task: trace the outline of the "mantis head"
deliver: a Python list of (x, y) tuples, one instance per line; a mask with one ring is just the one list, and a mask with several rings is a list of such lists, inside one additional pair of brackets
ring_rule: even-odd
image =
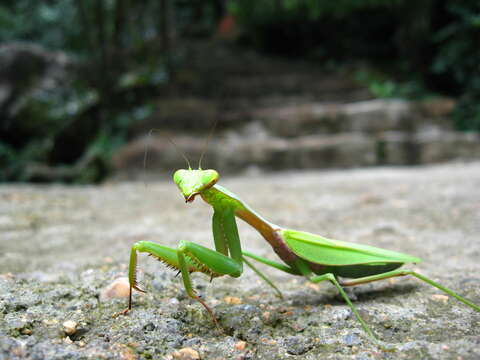
[(195, 196), (199, 194), (203, 191), (211, 187), (218, 181), (219, 175), (217, 171), (213, 170), (204, 170), (200, 169), (196, 170), (188, 169), (181, 169), (174, 172), (173, 180), (180, 190), (180, 191), (185, 198), (186, 202), (191, 202), (194, 200)]

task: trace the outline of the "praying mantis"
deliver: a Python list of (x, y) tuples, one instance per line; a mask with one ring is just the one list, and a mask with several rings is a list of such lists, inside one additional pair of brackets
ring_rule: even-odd
[[(405, 263), (420, 263), (420, 258), (371, 246), (330, 239), (306, 232), (283, 228), (268, 221), (256, 212), (236, 195), (218, 184), (219, 174), (216, 170), (202, 170), (199, 163), (199, 168), (195, 170), (191, 168), (177, 170), (172, 177), (174, 181), (187, 203), (192, 203), (198, 195), (213, 208), (212, 228), (215, 250), (187, 241), (180, 241), (177, 248), (170, 248), (154, 242), (140, 241), (134, 244), (131, 249), (128, 275), (130, 287), (128, 308), (114, 315), (126, 314), (132, 309), (132, 289), (145, 292), (138, 286), (136, 272), (138, 251), (147, 253), (180, 272), (186, 292), (191, 297), (203, 305), (218, 328), (219, 324), (213, 311), (194, 290), (190, 276), (191, 272), (201, 272), (213, 278), (227, 275), (236, 278), (242, 275), (244, 263), (249, 267), (282, 297), (281, 292), (272, 281), (253, 265), (252, 260), (293, 275), (302, 276), (312, 283), (328, 281), (335, 286), (366, 333), (374, 340), (378, 340), (373, 332), (360, 315), (343, 288), (395, 277), (411, 275), (433, 286), (479, 312), (480, 307), (451, 290), (428, 278), (412, 270), (400, 269)], [(271, 260), (242, 249), (236, 222), (237, 216), (258, 231), (271, 246), (283, 263)]]

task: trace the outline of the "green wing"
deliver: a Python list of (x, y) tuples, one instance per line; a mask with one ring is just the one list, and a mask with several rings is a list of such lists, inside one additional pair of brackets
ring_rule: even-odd
[(281, 232), (285, 241), (289, 247), (297, 256), (314, 263), (333, 266), (340, 266), (360, 264), (408, 263), (417, 263), (422, 261), (419, 258), (400, 253), (365, 245), (335, 240), (328, 239), (314, 234), (292, 230), (282, 230)]

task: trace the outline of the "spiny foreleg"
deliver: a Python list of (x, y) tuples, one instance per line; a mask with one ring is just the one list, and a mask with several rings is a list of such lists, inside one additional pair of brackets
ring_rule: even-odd
[(213, 312), (207, 304), (196, 294), (191, 282), (190, 273), (195, 272), (201, 272), (206, 274), (212, 278), (227, 275), (237, 277), (241, 275), (241, 264), (225, 255), (197, 244), (191, 242), (181, 241), (177, 249), (173, 249), (154, 242), (145, 241), (141, 241), (136, 243), (132, 246), (129, 267), (129, 281), (130, 287), (128, 308), (114, 315), (115, 316), (128, 314), (132, 307), (132, 289), (142, 292), (145, 292), (138, 286), (137, 279), (137, 252), (145, 252), (154, 257), (168, 266), (181, 272), (185, 289), (188, 295), (202, 304), (209, 313), (217, 326), (219, 326)]

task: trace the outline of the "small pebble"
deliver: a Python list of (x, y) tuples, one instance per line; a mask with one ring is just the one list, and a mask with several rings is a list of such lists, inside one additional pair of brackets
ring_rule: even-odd
[(70, 320), (66, 320), (62, 325), (63, 325), (63, 330), (66, 335), (72, 335), (76, 333), (78, 324), (74, 321)]
[(263, 344), (272, 345), (277, 345), (277, 341), (272, 339), (264, 338), (262, 338), (261, 341)]
[(241, 298), (228, 296), (224, 298), (224, 302), (230, 305), (237, 305), (242, 304), (242, 300), (240, 299)]
[(309, 351), (313, 345), (310, 340), (306, 337), (302, 336), (289, 336), (284, 339), (284, 344), (286, 352), (291, 355), (301, 355)]
[(58, 324), (58, 320), (54, 319), (45, 319), (41, 321), (45, 324), (45, 325), (50, 326)]
[(247, 343), (244, 341), (239, 341), (235, 344), (234, 348), (237, 350), (241, 351), (245, 350)]
[(177, 305), (179, 304), (179, 300), (176, 298), (172, 298), (167, 302), (171, 305)]
[(439, 294), (434, 294), (433, 296), (432, 294), (430, 298), (434, 301), (446, 303), (448, 302), (449, 297), (445, 295)]
[(9, 273), (0, 274), (0, 279), (7, 280), (11, 280), (15, 279), (15, 275), (14, 274), (9, 272)]
[(64, 343), (68, 344), (72, 344), (74, 342), (70, 339), (71, 338), (67, 336), (67, 338), (66, 336), (63, 340)]
[(100, 300), (103, 301), (108, 300), (114, 298), (123, 298), (129, 296), (130, 286), (129, 281), (127, 277), (122, 277), (115, 280), (109, 285), (102, 290), (100, 296)]
[(30, 335), (32, 334), (32, 330), (28, 328), (25, 328), (21, 330), (21, 333), (24, 335)]
[(152, 322), (150, 322), (144, 326), (144, 330), (149, 331), (151, 331), (155, 330), (156, 327), (154, 323)]
[(318, 284), (312, 283), (306, 283), (305, 286), (315, 291), (319, 291), (320, 290), (320, 286)]
[(172, 355), (173, 359), (184, 360), (200, 360), (200, 356), (198, 352), (192, 348), (183, 348), (179, 350), (172, 353)]
[(343, 340), (344, 344), (348, 345), (346, 346), (350, 346), (359, 345), (361, 342), (361, 338), (359, 337), (355, 334), (351, 333), (351, 334), (346, 335)]

